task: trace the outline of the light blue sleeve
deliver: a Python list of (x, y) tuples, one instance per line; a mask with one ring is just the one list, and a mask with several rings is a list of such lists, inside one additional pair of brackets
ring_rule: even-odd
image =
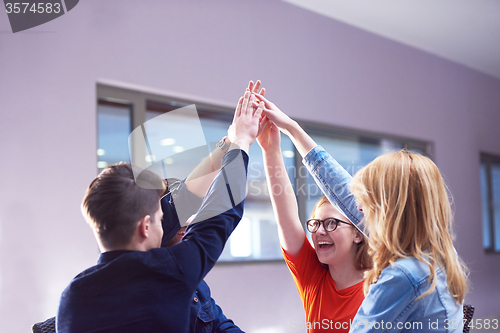
[(337, 161), (320, 146), (315, 146), (303, 159), (303, 163), (306, 167), (323, 193), (329, 200), (333, 204), (338, 207), (351, 222), (358, 226), (358, 229), (364, 232), (364, 227), (361, 223), (365, 215), (358, 210), (356, 201), (350, 190), (350, 184), (352, 177)]
[[(376, 332), (406, 332), (409, 322), (414, 328), (421, 327), (413, 323), (419, 305), (415, 301), (418, 296), (413, 285), (403, 272), (397, 268), (389, 266), (383, 270), (379, 280), (374, 284), (369, 287), (369, 291), (359, 309), (351, 324), (350, 333)], [(428, 327), (427, 323), (421, 323), (422, 329)]]

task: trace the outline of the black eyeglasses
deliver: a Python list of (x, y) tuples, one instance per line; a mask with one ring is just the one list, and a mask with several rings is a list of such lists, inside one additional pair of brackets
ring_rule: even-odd
[(315, 219), (311, 219), (306, 222), (306, 226), (308, 231), (312, 233), (316, 233), (319, 228), (320, 224), (323, 224), (323, 228), (328, 232), (333, 232), (338, 227), (339, 223), (342, 223), (351, 225), (351, 223), (350, 222), (346, 222), (335, 218), (327, 218), (323, 220)]

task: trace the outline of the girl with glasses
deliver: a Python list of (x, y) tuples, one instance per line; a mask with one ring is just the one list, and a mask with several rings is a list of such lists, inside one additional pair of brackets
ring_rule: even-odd
[[(324, 197), (320, 199), (312, 213), (311, 219), (306, 224), (314, 244), (314, 249), (308, 239), (299, 219), (297, 203), (294, 192), (286, 171), (280, 147), (280, 134), (278, 128), (264, 118), (265, 126), (258, 139), (263, 152), (267, 179), (272, 202), (278, 226), (280, 242), (285, 260), (293, 276), (306, 313), (305, 328), (310, 332), (348, 332), (353, 318), (364, 298), (363, 289), (363, 273), (372, 266), (371, 259), (367, 252), (368, 248), (363, 233), (359, 230), (337, 209)], [(292, 322), (292, 328), (303, 329), (305, 324)]]
[[(356, 218), (355, 205), (345, 190), (349, 187), (358, 204), (357, 209), (363, 213), (369, 235), (370, 251), (373, 255), (373, 267), (365, 274), (364, 291), (366, 296), (352, 322), (349, 332), (369, 332), (373, 331), (394, 332), (462, 332), (463, 308), (464, 295), (467, 289), (465, 269), (455, 252), (450, 235), (452, 216), (449, 198), (441, 175), (437, 167), (429, 158), (406, 151), (382, 155), (362, 169), (352, 179), (334, 159), (312, 140), (300, 126), (262, 96), (256, 96), (266, 104), (263, 114), (276, 126), (291, 138), (316, 182), (331, 202), (336, 202), (346, 215)], [(325, 222), (313, 222), (310, 227), (324, 230)]]

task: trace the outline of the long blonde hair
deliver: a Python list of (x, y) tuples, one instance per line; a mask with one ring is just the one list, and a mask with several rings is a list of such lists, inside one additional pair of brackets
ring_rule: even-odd
[(373, 256), (374, 267), (366, 273), (364, 289), (366, 294), (369, 286), (377, 281), (383, 269), (394, 263), (396, 260), (413, 256), (429, 265), (431, 286), (421, 297), (433, 292), (436, 286), (437, 275), (436, 270), (438, 266), (446, 273), (448, 289), (457, 302), (462, 303), (467, 289), (465, 267), (456, 255), (450, 234), (452, 222), (452, 212), (446, 186), (437, 167), (429, 158), (403, 150), (397, 153), (391, 153), (380, 156), (356, 173), (351, 184), (351, 191), (358, 201), (363, 204), (366, 226), (369, 231), (370, 252)]

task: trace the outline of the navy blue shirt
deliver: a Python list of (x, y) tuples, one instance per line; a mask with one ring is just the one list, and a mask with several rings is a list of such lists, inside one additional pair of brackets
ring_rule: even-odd
[[(148, 332), (169, 332), (180, 333), (189, 331), (190, 303), (197, 287), (215, 263), (222, 251), (225, 243), (243, 215), (243, 201), (234, 199), (244, 197), (248, 156), (244, 151), (234, 150), (224, 155), (223, 167), (216, 177), (196, 217), (188, 229), (183, 241), (173, 247), (152, 249), (148, 251), (112, 251), (101, 253), (97, 264), (76, 276), (62, 294), (57, 315), (57, 331), (61, 333), (70, 332)], [(226, 188), (233, 206), (223, 213), (214, 214), (221, 197), (221, 188)], [(241, 179), (239, 183), (228, 183), (227, 179)], [(243, 156), (242, 161), (239, 165), (236, 156)]]
[[(222, 310), (211, 296), (211, 292), (207, 283), (202, 281), (193, 295), (190, 302), (189, 331), (193, 333), (242, 333), (243, 331), (230, 319), (225, 316)], [(162, 243), (163, 248), (177, 233), (181, 227), (181, 221), (187, 221), (192, 214), (196, 213), (202, 204), (202, 199), (188, 190), (184, 182), (179, 180), (169, 179), (169, 188), (172, 191), (161, 199), (161, 203), (163, 214), (162, 225), (164, 232)], [(177, 211), (175, 207), (174, 201), (177, 203), (182, 202), (183, 209)], [(189, 234), (190, 229), (186, 230)], [(171, 181), (173, 185), (170, 186)]]
[(197, 333), (239, 333), (243, 332), (239, 327), (235, 325), (233, 321), (225, 316), (222, 310), (211, 297), (210, 289), (206, 282), (202, 280), (196, 291), (191, 302), (190, 315), (190, 332)]

